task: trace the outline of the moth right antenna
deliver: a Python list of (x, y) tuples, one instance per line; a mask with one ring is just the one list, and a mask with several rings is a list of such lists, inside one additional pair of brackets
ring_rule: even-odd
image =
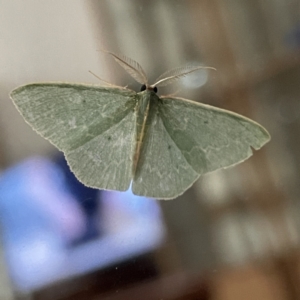
[(184, 66), (186, 67), (181, 67), (170, 70), (162, 74), (156, 81), (152, 86), (157, 86), (155, 87), (161, 86), (165, 86), (172, 83), (177, 80), (189, 74), (201, 69), (209, 69), (216, 70), (216, 69), (212, 67), (196, 66)]

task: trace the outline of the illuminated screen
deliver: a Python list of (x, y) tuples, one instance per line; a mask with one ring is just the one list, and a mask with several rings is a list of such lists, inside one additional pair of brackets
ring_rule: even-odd
[(28, 291), (37, 289), (62, 279), (83, 274), (112, 265), (153, 250), (160, 245), (164, 237), (164, 227), (159, 206), (155, 200), (134, 196), (131, 191), (123, 192), (102, 191), (88, 188), (79, 183), (69, 170), (64, 159), (60, 157), (54, 162), (42, 157), (33, 157), (5, 171), (0, 178), (0, 209), (3, 238), (2, 237), (8, 271), (16, 288), (22, 291)]

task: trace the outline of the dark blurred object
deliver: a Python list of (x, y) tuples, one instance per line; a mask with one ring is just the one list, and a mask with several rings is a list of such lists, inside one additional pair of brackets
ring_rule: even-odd
[[(146, 282), (155, 278), (159, 275), (158, 270), (156, 266), (155, 259), (151, 253), (149, 253), (138, 256), (133, 259), (127, 261), (112, 265), (104, 269), (95, 271), (80, 277), (70, 279), (41, 289), (32, 293), (32, 300), (52, 300), (56, 299), (71, 300), (79, 300), (96, 299), (97, 295), (101, 295), (107, 292), (114, 294), (117, 294), (127, 287), (139, 285), (143, 285), (143, 282)], [(144, 298), (145, 294), (141, 294), (139, 300)]]
[(296, 50), (300, 48), (300, 23), (297, 23), (286, 35), (285, 39), (286, 43), (291, 49), (295, 49)]
[(213, 300), (211, 289), (212, 284), (211, 279), (206, 273), (201, 276), (183, 273), (177, 273), (168, 276), (164, 276), (154, 280), (150, 280), (135, 287), (130, 287), (126, 289), (120, 290), (118, 292), (108, 293), (95, 298), (95, 300), (141, 300), (139, 299), (148, 300), (155, 300), (159, 299), (168, 300)]
[(64, 179), (66, 188), (71, 194), (81, 207), (86, 219), (86, 228), (83, 234), (75, 240), (72, 241), (71, 245), (76, 246), (74, 245), (80, 244), (92, 239), (100, 237), (103, 232), (101, 224), (101, 198), (99, 194), (99, 190), (87, 187), (80, 182), (71, 171), (68, 165), (64, 156), (60, 153), (57, 157), (55, 161), (57, 163), (64, 175)]

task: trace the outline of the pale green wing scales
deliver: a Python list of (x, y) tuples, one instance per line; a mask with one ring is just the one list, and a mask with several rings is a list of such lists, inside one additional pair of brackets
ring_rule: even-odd
[(189, 163), (197, 173), (201, 174), (230, 166), (241, 162), (252, 156), (252, 151), (251, 147), (257, 150), (259, 149), (270, 140), (270, 136), (266, 129), (257, 123), (247, 118), (235, 113), (222, 109), (180, 98), (163, 98), (162, 103), (159, 107), (160, 115), (162, 119), (166, 130), (174, 142), (183, 154)]
[[(155, 93), (151, 92), (151, 100), (150, 109), (146, 125), (144, 137), (139, 160), (136, 170), (132, 185), (132, 190), (134, 194), (161, 199), (171, 199), (182, 193), (198, 178), (198, 174), (188, 162), (181, 151), (174, 142), (172, 138), (166, 130), (159, 112), (159, 99)], [(137, 94), (141, 98), (143, 93)]]
[(140, 157), (132, 187), (134, 193), (140, 195), (163, 199), (171, 199), (181, 194), (195, 182), (201, 174), (236, 164), (243, 161), (252, 155), (251, 147), (258, 149), (268, 142), (270, 137), (267, 131), (257, 123), (240, 115), (221, 109), (180, 98), (163, 98), (158, 100), (158, 96), (152, 103)]
[(18, 88), (11, 93), (14, 103), (27, 122), (39, 133), (64, 152), (71, 169), (80, 181), (88, 186), (105, 189), (122, 190), (128, 190), (132, 178), (132, 160), (135, 142), (135, 121), (134, 108), (136, 104), (136, 92), (114, 88), (107, 88), (96, 86), (79, 84), (51, 83), (29, 84)]

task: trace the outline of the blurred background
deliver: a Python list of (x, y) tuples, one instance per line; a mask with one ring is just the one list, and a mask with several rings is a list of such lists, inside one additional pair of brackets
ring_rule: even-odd
[[(168, 0), (80, 1), (0, 0), (0, 220), (1, 236), (0, 259), (0, 299), (145, 299), (234, 300), (238, 299), (289, 300), (300, 300), (300, 98), (300, 2), (296, 0)], [(32, 82), (54, 81), (100, 83), (88, 71), (92, 71), (109, 82), (139, 90), (139, 85), (117, 65), (111, 57), (102, 53), (100, 48), (131, 57), (142, 65), (152, 82), (166, 70), (191, 63), (215, 67), (218, 72), (202, 71), (187, 77), (166, 89), (160, 89), (159, 94), (178, 92), (179, 96), (234, 111), (253, 119), (267, 128), (272, 137), (271, 141), (244, 163), (229, 169), (217, 171), (203, 176), (183, 195), (172, 201), (159, 201), (137, 197), (130, 193), (104, 192), (86, 188), (78, 183), (67, 167), (62, 154), (25, 124), (9, 98), (9, 92), (17, 86)]]

